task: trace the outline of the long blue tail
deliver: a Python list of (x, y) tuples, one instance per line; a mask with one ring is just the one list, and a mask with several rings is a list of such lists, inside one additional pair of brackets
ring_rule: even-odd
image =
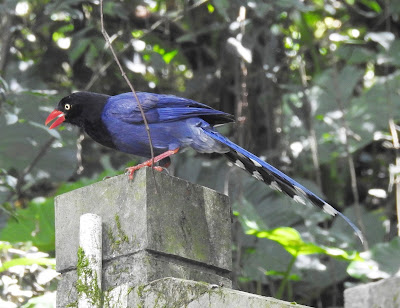
[(356, 235), (360, 238), (361, 242), (364, 242), (364, 238), (362, 233), (354, 224), (350, 219), (319, 197), (299, 183), (271, 165), (265, 162), (255, 155), (242, 148), (234, 143), (214, 130), (204, 129), (204, 132), (209, 136), (228, 146), (232, 150), (224, 154), (239, 167), (249, 172), (254, 177), (259, 180), (264, 182), (272, 188), (288, 195), (295, 201), (306, 205), (307, 200), (325, 212), (333, 216), (338, 215), (344, 219), (353, 229)]

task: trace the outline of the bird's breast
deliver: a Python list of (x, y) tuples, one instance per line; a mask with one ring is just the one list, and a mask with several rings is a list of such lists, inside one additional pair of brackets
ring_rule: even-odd
[(116, 146), (113, 140), (112, 136), (102, 121), (96, 121), (95, 123), (91, 122), (88, 122), (84, 123), (83, 127), (85, 132), (94, 140), (104, 146), (111, 148), (116, 149)]

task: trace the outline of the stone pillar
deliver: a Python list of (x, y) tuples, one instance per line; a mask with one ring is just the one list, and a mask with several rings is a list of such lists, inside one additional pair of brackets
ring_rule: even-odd
[[(55, 201), (56, 229), (56, 270), (62, 274), (57, 293), (57, 307), (79, 307), (78, 298), (83, 297), (93, 306), (107, 308), (124, 308), (137, 307), (146, 308), (163, 307), (214, 308), (249, 307), (282, 308), (293, 307), (300, 308), (305, 306), (242, 292), (230, 289), (231, 285), (230, 275), (232, 267), (231, 248), (231, 212), (228, 197), (214, 191), (159, 172), (154, 173), (147, 167), (137, 171), (132, 181), (125, 175), (117, 176), (77, 190), (58, 196)], [(96, 277), (89, 267), (84, 251), (79, 245), (79, 226), (80, 216), (86, 213), (91, 213), (100, 216), (102, 220), (102, 275), (101, 290), (97, 287), (95, 279), (85, 279), (86, 275), (92, 277)]]
[(230, 273), (232, 265), (231, 250), (231, 212), (228, 197), (214, 191), (159, 172), (152, 173), (151, 168), (144, 168), (135, 173), (134, 180), (129, 180), (126, 175), (120, 175), (68, 193), (58, 196), (55, 201), (56, 229), (56, 268), (62, 275), (57, 294), (57, 307), (73, 306), (77, 301), (77, 292), (76, 288), (79, 240), (79, 226), (80, 216), (85, 213), (93, 213), (102, 217), (103, 240), (103, 290), (110, 290), (119, 286), (127, 285), (131, 288), (165, 277), (172, 277), (206, 282), (231, 287)]
[[(199, 282), (185, 280), (174, 278), (163, 278), (147, 284), (134, 287), (128, 294), (126, 302), (127, 306), (121, 305), (122, 301), (116, 302), (104, 308), (118, 307), (129, 307), (152, 308), (158, 307), (195, 308), (308, 308), (293, 302), (289, 303), (284, 301), (269, 297), (265, 297), (257, 295)], [(114, 298), (119, 298), (114, 294)]]
[(350, 288), (345, 290), (344, 294), (345, 304), (345, 308), (396, 308), (400, 307), (400, 277), (393, 277), (387, 279)]

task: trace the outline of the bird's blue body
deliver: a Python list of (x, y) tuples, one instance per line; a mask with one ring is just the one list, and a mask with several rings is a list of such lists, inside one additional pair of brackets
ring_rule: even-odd
[[(137, 92), (137, 96), (140, 102), (146, 117), (156, 158), (154, 162), (159, 161), (175, 153), (180, 149), (190, 147), (201, 153), (221, 153), (238, 166), (247, 171), (255, 178), (265, 183), (275, 190), (281, 191), (300, 203), (310, 202), (332, 216), (339, 215), (351, 226), (362, 241), (362, 233), (349, 219), (326, 202), (302, 185), (255, 155), (242, 148), (223, 136), (214, 129), (215, 125), (234, 121), (232, 116), (195, 101), (170, 95), (164, 95), (141, 92)], [(88, 92), (77, 92), (63, 98), (59, 103), (57, 109), (52, 112), (46, 120), (46, 124), (56, 118), (58, 119), (49, 127), (54, 128), (64, 121), (79, 126), (96, 141), (106, 146), (128, 153), (149, 158), (151, 154), (150, 144), (145, 124), (136, 99), (132, 93), (128, 93), (112, 96)], [(150, 166), (153, 162), (129, 168), (131, 178), (134, 171), (143, 166)]]
[[(191, 147), (201, 153), (210, 153), (214, 152), (223, 153), (229, 152), (229, 148), (219, 141), (206, 134), (205, 131), (213, 129), (211, 125), (200, 117), (211, 117), (209, 116), (229, 117), (229, 115), (197, 102), (169, 95), (159, 95), (142, 92), (137, 93), (146, 117), (149, 127), (155, 155), (178, 148)], [(114, 143), (118, 150), (128, 153), (144, 157), (150, 157), (150, 149), (148, 136), (140, 110), (132, 93), (125, 93), (119, 95), (110, 97), (104, 108), (101, 116), (102, 120), (111, 136)]]

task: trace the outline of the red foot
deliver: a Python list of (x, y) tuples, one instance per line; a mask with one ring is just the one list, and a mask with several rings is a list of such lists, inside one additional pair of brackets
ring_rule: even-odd
[[(126, 169), (129, 173), (129, 179), (131, 180), (133, 179), (133, 175), (135, 171), (143, 167), (151, 167), (153, 162), (152, 159), (150, 159), (138, 165), (131, 167), (129, 167)], [(178, 148), (174, 150), (169, 150), (155, 157), (154, 158), (154, 163), (155, 163), (165, 158), (177, 153), (179, 150), (179, 148)], [(165, 168), (158, 166), (154, 166), (151, 168), (153, 168), (157, 171), (161, 172)]]

